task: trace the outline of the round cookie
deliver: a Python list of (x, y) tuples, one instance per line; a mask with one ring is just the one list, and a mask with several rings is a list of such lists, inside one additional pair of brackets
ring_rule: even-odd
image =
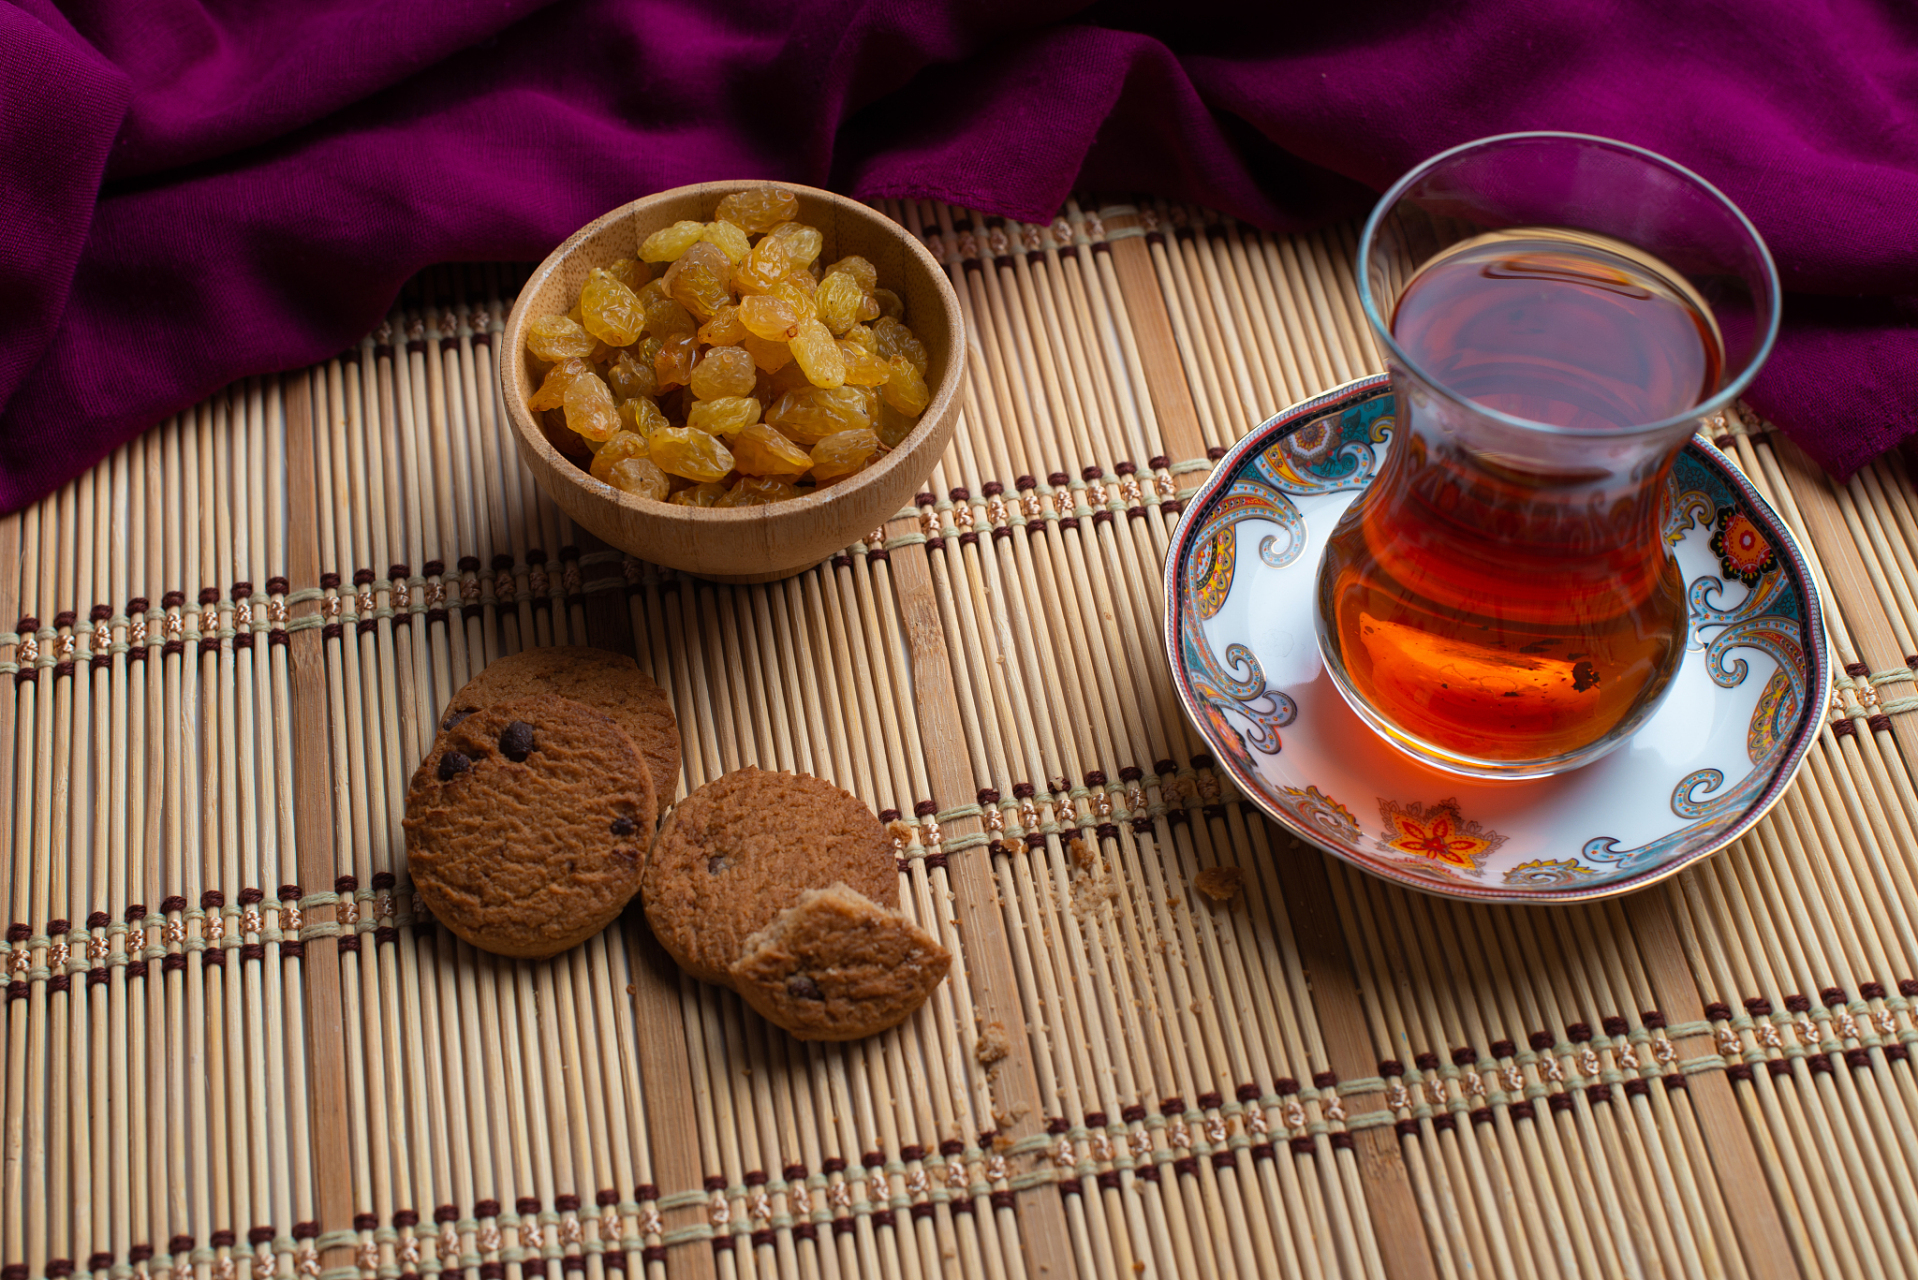
[(678, 786), (681, 746), (675, 715), (662, 689), (629, 656), (583, 646), (533, 647), (490, 664), (468, 682), (451, 701), (441, 726), (456, 722), (462, 713), (504, 700), (558, 696), (586, 704), (612, 717), (627, 733), (650, 774), (660, 811), (670, 804)]
[(844, 883), (886, 908), (897, 907), (898, 896), (896, 860), (887, 833), (864, 803), (824, 781), (807, 775), (768, 772), (749, 767), (728, 774), (692, 792), (666, 816), (647, 862), (642, 893), (647, 919), (663, 948), (692, 976), (722, 985), (747, 938), (766, 926), (804, 890)]
[(842, 883), (823, 890), (807, 890), (764, 929), (750, 936), (730, 971), (733, 986), (751, 1007), (801, 1040), (851, 1040), (871, 1035), (898, 1024), (920, 1007), (949, 970), (951, 954), (936, 940), (901, 915), (883, 909)]
[(546, 697), (498, 702), (471, 714), (443, 733), (412, 779), (404, 822), (410, 878), (433, 916), (473, 946), (508, 957), (543, 958), (568, 949), (606, 927), (638, 890), (656, 806), (650, 779), (628, 737), (613, 719), (577, 701)]

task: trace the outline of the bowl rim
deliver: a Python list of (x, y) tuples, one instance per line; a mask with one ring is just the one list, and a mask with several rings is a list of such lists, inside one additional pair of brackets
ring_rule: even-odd
[[(604, 213), (567, 236), (526, 278), (506, 319), (500, 340), (497, 374), (502, 399), (521, 446), (533, 449), (553, 472), (587, 494), (643, 516), (691, 526), (745, 527), (820, 511), (851, 492), (881, 483), (916, 450), (912, 446), (936, 425), (959, 395), (965, 347), (963, 310), (947, 271), (915, 234), (880, 211), (844, 195), (805, 184), (767, 179), (709, 181), (684, 185), (643, 196)], [(746, 507), (702, 508), (639, 498), (598, 480), (551, 444), (515, 384), (513, 360), (524, 361), (524, 332), (532, 296), (582, 244), (611, 224), (630, 217), (642, 207), (690, 196), (718, 197), (762, 186), (777, 186), (833, 205), (838, 211), (892, 229), (910, 258), (916, 258), (934, 281), (946, 304), (942, 320), (950, 328), (947, 364), (913, 430), (875, 464), (826, 489), (792, 499)]]

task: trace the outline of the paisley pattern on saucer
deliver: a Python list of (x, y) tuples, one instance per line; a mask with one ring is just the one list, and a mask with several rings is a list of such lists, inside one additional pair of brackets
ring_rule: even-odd
[(1338, 516), (1374, 477), (1392, 435), (1394, 400), (1386, 377), (1347, 385), (1271, 419), (1238, 443), (1188, 503), (1167, 559), (1166, 642), (1182, 701), (1244, 794), (1285, 826), (1350, 862), (1402, 883), (1450, 896), (1513, 902), (1585, 900), (1640, 887), (1722, 847), (1746, 831), (1781, 794), (1821, 727), (1830, 668), (1819, 607), (1804, 560), (1783, 524), (1724, 456), (1699, 441), (1688, 445), (1673, 468), (1664, 506), (1664, 534), (1687, 582), (1691, 629), (1685, 658), (1666, 701), (1625, 746), (1582, 770), (1525, 782), (1487, 782), (1436, 771), (1396, 752), (1357, 719), (1331, 685), (1319, 658), (1311, 604), (1319, 557)]

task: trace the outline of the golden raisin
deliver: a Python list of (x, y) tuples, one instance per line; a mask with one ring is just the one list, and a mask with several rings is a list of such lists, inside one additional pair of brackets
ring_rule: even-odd
[(879, 318), (882, 313), (880, 305), (871, 293), (862, 293), (855, 310), (856, 319), (862, 322), (869, 321)]
[(787, 367), (792, 359), (790, 348), (785, 341), (769, 341), (748, 333), (738, 344), (753, 356), (756, 365), (760, 370), (771, 373)]
[(858, 255), (848, 255), (831, 264), (825, 271), (825, 277), (843, 273), (851, 276), (862, 293), (867, 292), (876, 287), (878, 272), (870, 261)]
[(607, 273), (631, 290), (637, 291), (651, 279), (651, 270), (647, 265), (632, 258), (618, 259), (606, 269)]
[(643, 287), (637, 294), (644, 310), (646, 332), (654, 337), (662, 339), (674, 333), (695, 331), (698, 323), (683, 306), (668, 295), (663, 280), (655, 280)]
[(923, 376), (929, 368), (929, 359), (925, 348), (919, 340), (905, 325), (894, 319), (882, 316), (871, 323), (879, 354), (889, 359), (895, 355), (904, 355)]
[(846, 333), (858, 320), (857, 312), (864, 292), (851, 273), (835, 272), (827, 275), (820, 283), (814, 298), (818, 318), (836, 335)]
[(745, 428), (731, 443), (735, 467), (742, 475), (799, 477), (814, 466), (812, 456), (776, 430), (760, 422)]
[(876, 340), (869, 325), (862, 323), (855, 323), (841, 338), (841, 342), (852, 342), (871, 352), (877, 352)]
[(889, 448), (895, 448), (907, 437), (918, 422), (918, 417), (901, 413), (882, 400), (871, 425), (883, 443)]
[(575, 378), (591, 372), (591, 366), (582, 358), (572, 357), (552, 366), (528, 403), (533, 410), (538, 411), (559, 407), (563, 404), (565, 391)]
[(659, 388), (663, 391), (669, 388), (686, 384), (690, 377), (697, 350), (697, 338), (689, 332), (670, 336), (663, 341), (655, 358), (655, 371)]
[(705, 241), (691, 248), (671, 265), (662, 279), (667, 293), (698, 320), (708, 319), (722, 306), (733, 299), (726, 283), (732, 272), (731, 262), (722, 250)]
[(645, 301), (646, 333), (651, 337), (661, 341), (678, 334), (688, 334), (695, 333), (700, 322), (683, 306), (676, 300), (665, 297)]
[(738, 320), (747, 332), (762, 340), (785, 343), (796, 333), (799, 315), (788, 300), (769, 294), (755, 294), (742, 297), (737, 308)]
[(773, 296), (787, 303), (797, 318), (815, 317), (817, 313), (814, 298), (816, 286), (805, 272), (796, 272), (782, 279), (772, 292)]
[(823, 248), (823, 235), (816, 227), (787, 220), (768, 231), (768, 237), (782, 240), (786, 246), (792, 270), (800, 272), (815, 262)]
[(881, 287), (870, 290), (871, 296), (878, 305), (881, 315), (898, 320), (902, 319), (904, 310), (903, 301), (897, 293), (889, 289)]
[(721, 480), (733, 470), (734, 460), (726, 445), (709, 433), (697, 429), (668, 427), (655, 432), (649, 441), (650, 458), (665, 472), (698, 482)]
[(730, 263), (738, 264), (746, 257), (750, 249), (750, 243), (745, 232), (733, 223), (722, 220), (717, 220), (706, 225), (701, 238), (703, 242), (714, 245), (724, 252)]
[(687, 426), (700, 429), (716, 436), (732, 436), (759, 420), (761, 405), (758, 400), (744, 396), (726, 396), (695, 402), (687, 414)]
[(657, 501), (664, 501), (670, 493), (670, 480), (658, 465), (647, 457), (628, 457), (614, 464), (610, 470), (608, 482), (615, 488), (632, 495)]
[(833, 433), (816, 443), (811, 452), (814, 479), (822, 486), (860, 471), (871, 462), (882, 446), (876, 432), (864, 428)]
[(796, 194), (784, 188), (768, 185), (733, 193), (721, 199), (715, 211), (715, 218), (727, 221), (749, 233), (764, 232), (798, 215), (799, 203)]
[(846, 369), (845, 379), (847, 384), (861, 386), (876, 386), (884, 384), (891, 376), (891, 365), (875, 352), (848, 339), (841, 339), (839, 345)]
[(846, 372), (845, 364), (834, 338), (826, 325), (817, 319), (805, 318), (799, 322), (798, 332), (789, 343), (795, 360), (813, 385), (823, 388), (833, 388), (844, 384)]
[(595, 337), (613, 347), (627, 347), (640, 337), (645, 321), (643, 308), (635, 292), (605, 270), (596, 269), (589, 273), (580, 296), (583, 327)]
[(732, 278), (734, 286), (743, 294), (768, 294), (790, 270), (784, 242), (770, 238), (762, 238), (735, 270)]
[(891, 371), (889, 379), (879, 390), (884, 401), (901, 412), (917, 416), (925, 410), (930, 398), (930, 392), (919, 370), (904, 355), (894, 355), (890, 361)]
[(705, 234), (705, 224), (697, 221), (681, 220), (648, 236), (641, 246), (640, 257), (643, 261), (655, 263), (672, 261), (680, 257)]
[(605, 441), (620, 429), (620, 421), (610, 389), (596, 374), (587, 373), (575, 378), (568, 385), (564, 395), (564, 407), (567, 427), (588, 441)]
[(727, 490), (722, 482), (704, 482), (674, 492), (670, 500), (672, 504), (699, 507), (712, 507), (724, 496)]
[(721, 507), (753, 506), (767, 504), (799, 496), (799, 490), (792, 483), (776, 478), (746, 477), (738, 481), (714, 506)]
[(740, 320), (738, 306), (728, 303), (719, 308), (697, 331), (700, 341), (716, 347), (733, 346), (748, 332)]
[(597, 479), (611, 484), (611, 469), (619, 462), (628, 458), (646, 457), (648, 452), (647, 440), (644, 436), (629, 430), (621, 430), (596, 449), (589, 472)]
[(594, 349), (597, 341), (579, 323), (565, 316), (548, 316), (535, 319), (528, 325), (526, 344), (529, 351), (539, 359), (556, 363), (570, 357), (588, 357)]
[(621, 402), (617, 408), (623, 429), (644, 436), (649, 436), (658, 429), (669, 425), (668, 420), (651, 397), (640, 396)]
[(655, 396), (658, 390), (657, 377), (653, 363), (660, 345), (657, 338), (643, 338), (629, 350), (621, 350), (611, 362), (606, 377), (617, 399), (623, 400), (638, 396)]
[(868, 427), (871, 420), (865, 395), (859, 387), (824, 388), (808, 387), (783, 394), (765, 413), (766, 420), (798, 444), (810, 446), (837, 432)]
[(780, 395), (793, 391), (810, 391), (812, 386), (803, 369), (796, 363), (789, 363), (770, 374), (769, 379), (775, 391)]
[(695, 396), (702, 400), (744, 396), (750, 393), (756, 382), (755, 363), (750, 352), (735, 346), (720, 346), (709, 349), (693, 368), (688, 383)]

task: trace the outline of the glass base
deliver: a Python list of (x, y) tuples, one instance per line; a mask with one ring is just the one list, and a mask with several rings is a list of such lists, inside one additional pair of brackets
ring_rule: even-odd
[(1454, 752), (1411, 735), (1384, 719), (1349, 685), (1335, 656), (1328, 650), (1325, 627), (1319, 625), (1316, 629), (1323, 665), (1334, 687), (1359, 718), (1383, 740), (1409, 758), (1441, 771), (1483, 780), (1523, 780), (1541, 778), (1571, 771), (1598, 760), (1624, 744), (1644, 717), (1643, 710), (1612, 734), (1574, 752), (1538, 760), (1509, 761), (1485, 759)]

